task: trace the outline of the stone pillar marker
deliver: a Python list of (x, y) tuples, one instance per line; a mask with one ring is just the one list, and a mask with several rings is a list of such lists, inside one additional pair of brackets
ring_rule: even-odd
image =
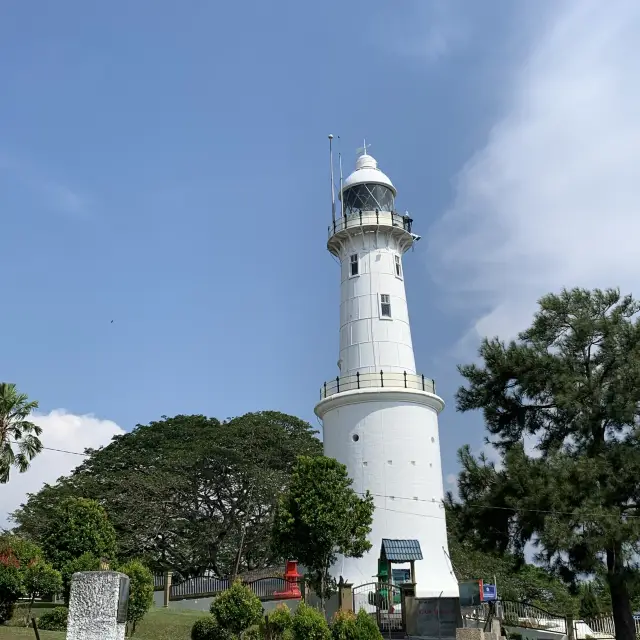
[(72, 579), (66, 640), (124, 640), (125, 636), (129, 594), (129, 578), (124, 574), (112, 571), (75, 572)]

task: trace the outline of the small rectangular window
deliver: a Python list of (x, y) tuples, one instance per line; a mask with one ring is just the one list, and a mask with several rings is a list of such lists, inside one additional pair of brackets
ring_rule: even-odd
[(358, 275), (359, 269), (358, 256), (357, 254), (353, 254), (350, 258), (350, 276), (354, 276)]
[(391, 313), (390, 294), (380, 294), (380, 311), (381, 317), (391, 318)]
[(402, 277), (402, 270), (401, 259), (399, 255), (395, 255), (395, 273), (397, 277)]

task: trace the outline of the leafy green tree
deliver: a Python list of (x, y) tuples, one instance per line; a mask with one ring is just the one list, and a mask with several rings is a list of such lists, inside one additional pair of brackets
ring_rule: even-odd
[(598, 599), (594, 592), (590, 583), (582, 585), (581, 591), (579, 611), (581, 619), (588, 620), (598, 617), (601, 613)]
[(154, 586), (154, 580), (153, 575), (149, 569), (141, 562), (136, 560), (132, 560), (119, 567), (118, 570), (126, 575), (130, 578), (130, 587), (127, 620), (131, 627), (131, 637), (135, 632), (137, 624), (142, 620), (153, 604)]
[[(579, 575), (603, 573), (609, 587), (617, 640), (635, 640), (629, 588), (637, 572), (635, 554), (640, 538), (640, 339), (639, 303), (615, 290), (573, 290), (541, 298), (532, 326), (507, 345), (497, 339), (484, 340), (479, 351), (482, 363), (459, 367), (468, 384), (456, 394), (459, 411), (482, 410), (491, 442), (502, 455), (502, 466), (474, 457), (466, 447), (459, 452), (462, 469), (458, 483), (466, 528), (482, 547), (500, 550), (509, 549), (522, 559), (526, 542), (536, 539), (538, 559), (575, 587)], [(533, 456), (525, 447), (525, 437), (535, 438), (537, 445)]]
[(74, 573), (88, 571), (96, 571), (100, 570), (100, 559), (95, 556), (91, 553), (87, 552), (76, 558), (65, 563), (61, 568), (61, 573), (63, 585), (62, 593), (65, 604), (69, 605), (72, 579)]
[(39, 560), (27, 566), (24, 571), (23, 580), (23, 593), (29, 600), (26, 616), (27, 624), (30, 619), (32, 607), (36, 597), (48, 597), (61, 593), (62, 589), (62, 578), (60, 572), (56, 570), (48, 563), (42, 560)]
[[(42, 449), (42, 444), (39, 438), (41, 434), (41, 428), (28, 420), (31, 413), (38, 408), (38, 401), (29, 401), (27, 395), (19, 392), (15, 384), (3, 382), (0, 385), (0, 483), (7, 483), (9, 480), (11, 467), (15, 467), (21, 473), (25, 472), (29, 467), (31, 461)], [(13, 451), (16, 446), (17, 452)]]
[(331, 632), (324, 616), (320, 611), (308, 606), (304, 603), (300, 603), (293, 617), (292, 626), (293, 640), (331, 640)]
[(372, 547), (366, 536), (370, 533), (374, 509), (373, 498), (369, 493), (362, 498), (354, 492), (346, 467), (333, 459), (322, 456), (314, 458), (301, 456), (293, 472), (289, 489), (280, 500), (274, 525), (273, 538), (274, 545), (281, 555), (296, 559), (306, 567), (310, 584), (319, 596), (324, 610), (324, 601), (335, 589), (335, 585), (329, 574), (329, 570), (336, 560), (338, 554), (348, 557), (360, 557)]
[(46, 558), (57, 568), (61, 568), (86, 553), (90, 553), (96, 558), (111, 561), (115, 560), (117, 547), (115, 531), (103, 507), (95, 501), (83, 498), (70, 498), (65, 500), (56, 507), (55, 518), (50, 520), (43, 536), (42, 545)]
[(207, 569), (224, 578), (239, 571), (261, 569), (282, 560), (273, 555), (269, 542), (277, 497), (288, 485), (290, 474), (298, 455), (320, 455), (323, 447), (309, 424), (295, 417), (277, 412), (266, 411), (243, 415), (223, 422), (203, 416), (177, 416), (137, 426), (133, 431), (117, 437), (105, 448), (88, 451), (88, 458), (71, 476), (32, 495), (13, 516), (20, 533), (38, 541), (42, 540), (49, 522), (56, 519), (56, 504), (69, 497), (84, 497), (98, 500), (107, 511), (117, 532), (119, 552), (121, 558), (141, 558), (154, 572), (169, 569), (184, 577), (200, 575)]
[(490, 584), (496, 580), (500, 598), (530, 603), (552, 612), (564, 615), (577, 612), (578, 602), (570, 592), (566, 584), (550, 571), (544, 568), (529, 564), (523, 564), (516, 556), (509, 552), (497, 553), (489, 551), (483, 551), (474, 546), (474, 541), (468, 537), (461, 514), (461, 508), (453, 500), (449, 493), (445, 502), (449, 554), (458, 581), (482, 580)]

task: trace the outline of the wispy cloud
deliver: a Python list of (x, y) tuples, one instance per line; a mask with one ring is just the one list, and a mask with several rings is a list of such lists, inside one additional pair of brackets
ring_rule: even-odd
[(430, 262), (435, 278), (456, 303), (464, 302), (470, 315), (470, 329), (458, 346), (466, 352), (477, 345), (478, 336), (511, 337), (528, 325), (540, 295), (567, 286), (619, 286), (627, 292), (638, 289), (640, 220), (640, 90), (637, 79), (639, 53), (640, 5), (636, 0), (617, 0), (613, 5), (596, 0), (571, 0), (553, 5), (555, 13), (538, 35), (528, 56), (513, 77), (508, 105), (491, 130), (487, 144), (470, 159), (457, 178), (455, 202), (429, 233)]
[(430, 63), (435, 62), (448, 55), (467, 41), (469, 29), (468, 13), (460, 3), (453, 0), (414, 0), (401, 5), (393, 4), (390, 9), (381, 16), (379, 25), (380, 37), (378, 41), (391, 48), (398, 54), (420, 58)]
[(76, 189), (53, 179), (30, 164), (19, 160), (6, 154), (0, 154), (0, 171), (6, 175), (9, 183), (17, 183), (26, 188), (34, 194), (45, 209), (60, 214), (80, 219), (90, 217), (90, 202), (87, 196)]

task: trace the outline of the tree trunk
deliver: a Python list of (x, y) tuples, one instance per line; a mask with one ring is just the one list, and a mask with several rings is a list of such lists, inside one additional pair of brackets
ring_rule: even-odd
[(615, 548), (607, 550), (607, 581), (610, 588), (612, 609), (615, 627), (615, 634), (616, 640), (635, 640), (636, 636), (635, 625), (632, 613), (629, 593), (628, 588), (626, 583), (622, 552), (621, 548), (618, 544)]
[(32, 596), (29, 603), (28, 608), (26, 619), (26, 625), (28, 626), (29, 622), (31, 618), (31, 613), (35, 599), (35, 594), (32, 594)]
[(326, 615), (325, 604), (326, 578), (325, 580), (326, 574), (324, 570), (322, 575), (320, 584), (321, 590), (320, 599), (322, 615)]

